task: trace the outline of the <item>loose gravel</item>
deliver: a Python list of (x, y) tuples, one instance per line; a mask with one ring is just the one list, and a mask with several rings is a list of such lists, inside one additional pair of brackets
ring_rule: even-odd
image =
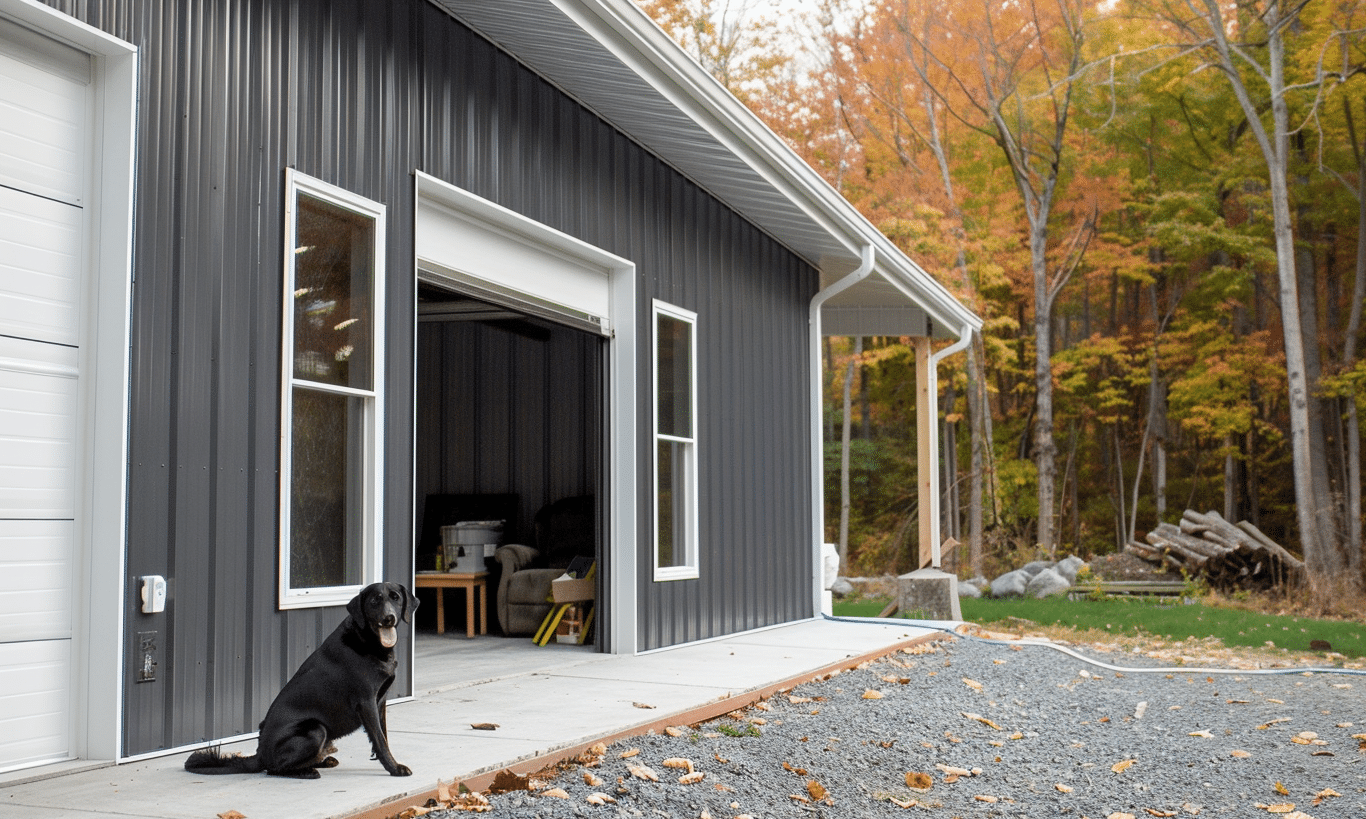
[[(1366, 677), (1344, 673), (1214, 674), (1175, 666), (1148, 672), (1106, 670), (1050, 648), (950, 638), (901, 652), (773, 696), (762, 704), (698, 725), (621, 741), (522, 790), (489, 796), (494, 814), (553, 819), (568, 817), (904, 817), (1079, 817), (1113, 819), (1178, 816), (1366, 818)], [(691, 762), (696, 782), (679, 783), (689, 771), (679, 760)], [(440, 810), (426, 815), (442, 819), (469, 814)], [(1104, 662), (1122, 666), (1131, 660), (1094, 655)], [(613, 801), (589, 802), (595, 792)]]

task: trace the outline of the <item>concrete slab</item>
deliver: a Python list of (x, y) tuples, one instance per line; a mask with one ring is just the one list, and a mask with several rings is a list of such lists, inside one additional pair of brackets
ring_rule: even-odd
[[(416, 697), (389, 706), (390, 743), (397, 758), (415, 771), (412, 777), (394, 778), (369, 758), (368, 740), (360, 732), (337, 742), (339, 767), (323, 771), (321, 780), (297, 781), (258, 775), (208, 777), (183, 771), (184, 752), (110, 767), (80, 769), (40, 779), (43, 769), (0, 778), (0, 819), (122, 819), (133, 816), (161, 819), (208, 819), (232, 809), (252, 819), (277, 816), (305, 819), (351, 816), (372, 809), (377, 816), (399, 811), (384, 806), (398, 800), (423, 801), (439, 779), (471, 782), (502, 769), (529, 771), (596, 741), (671, 724), (687, 724), (724, 713), (774, 687), (803, 681), (839, 665), (935, 635), (934, 630), (899, 623), (814, 620), (641, 655), (612, 657), (574, 646), (535, 646), (528, 640), (419, 636), (414, 647)], [(226, 749), (253, 753), (254, 740)], [(497, 723), (495, 731), (473, 729), (472, 723)]]

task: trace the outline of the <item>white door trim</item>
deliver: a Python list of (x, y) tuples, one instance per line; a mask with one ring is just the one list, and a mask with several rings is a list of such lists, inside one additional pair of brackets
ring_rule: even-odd
[[(608, 653), (636, 653), (637, 496), (636, 431), (637, 400), (636, 369), (637, 353), (635, 264), (418, 170), (415, 174), (415, 278), (419, 266), (465, 284), (482, 284), (488, 292), (519, 293), (528, 303), (598, 327), (608, 340), (606, 465), (608, 470), (607, 572)], [(447, 236), (423, 235), (424, 211), (444, 220)], [(458, 233), (461, 241), (449, 241)]]
[(93, 99), (91, 178), (87, 290), (82, 325), (80, 374), (82, 379), (79, 435), (82, 471), (77, 499), (76, 565), (81, 569), (74, 581), (72, 740), (71, 755), (84, 759), (115, 760), (122, 758), (122, 667), (127, 476), (128, 402), (137, 61), (137, 48), (34, 0), (0, 0), (0, 15), (91, 54)]

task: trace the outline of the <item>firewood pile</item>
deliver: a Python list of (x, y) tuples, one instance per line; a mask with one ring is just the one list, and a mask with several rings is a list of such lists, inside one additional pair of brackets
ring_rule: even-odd
[(1192, 577), (1203, 577), (1213, 588), (1263, 590), (1300, 578), (1304, 569), (1304, 563), (1247, 521), (1232, 524), (1214, 510), (1203, 514), (1186, 509), (1178, 526), (1164, 522), (1146, 535), (1147, 544), (1130, 541), (1124, 550), (1153, 563), (1184, 571)]

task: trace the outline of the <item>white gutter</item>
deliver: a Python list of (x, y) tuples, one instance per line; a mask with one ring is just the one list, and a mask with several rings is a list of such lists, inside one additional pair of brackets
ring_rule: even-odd
[[(932, 555), (931, 568), (940, 569), (942, 565), (941, 554), (941, 518), (942, 506), (940, 499), (939, 425), (936, 405), (934, 422), (929, 425), (929, 445), (933, 454), (932, 458), (934, 466), (929, 477), (930, 487), (930, 496), (934, 499), (935, 509), (930, 518), (930, 535)], [(937, 366), (941, 360), (966, 348), (972, 339), (973, 327), (966, 323), (961, 330), (959, 339), (953, 344), (931, 355), (929, 361), (927, 379), (929, 399), (937, 405)]]
[(812, 486), (812, 527), (813, 603), (816, 611), (822, 610), (823, 586), (822, 548), (824, 541), (824, 452), (822, 432), (823, 400), (821, 309), (826, 301), (867, 278), (874, 271), (875, 251), (872, 243), (861, 247), (861, 262), (858, 268), (817, 293), (811, 300), (809, 317), (810, 337), (810, 394)]

